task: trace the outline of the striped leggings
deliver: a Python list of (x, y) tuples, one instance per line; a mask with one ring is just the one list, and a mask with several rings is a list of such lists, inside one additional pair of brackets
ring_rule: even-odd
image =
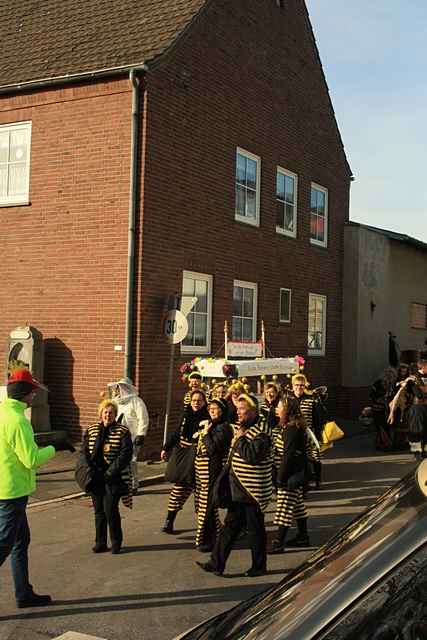
[(173, 487), (169, 496), (168, 511), (176, 512), (182, 509), (185, 503), (193, 491), (193, 487), (191, 485), (187, 485), (176, 483)]
[(276, 511), (274, 521), (275, 525), (290, 527), (292, 524), (294, 518), (296, 519), (307, 518), (307, 513), (303, 498), (303, 489), (299, 488), (294, 490), (290, 490), (279, 487), (277, 493)]
[(197, 518), (196, 545), (213, 544), (215, 538), (219, 533), (221, 526), (218, 509), (209, 504), (210, 492), (212, 488), (206, 480), (204, 473), (204, 469), (199, 471), (196, 460), (196, 478), (195, 501), (195, 507)]

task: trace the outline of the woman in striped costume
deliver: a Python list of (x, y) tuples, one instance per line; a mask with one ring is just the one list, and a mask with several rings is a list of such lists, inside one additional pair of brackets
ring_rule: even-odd
[(196, 478), (195, 499), (197, 519), (196, 545), (199, 551), (208, 552), (212, 550), (217, 535), (221, 527), (218, 509), (213, 506), (211, 493), (213, 484), (221, 470), (227, 456), (233, 436), (233, 429), (226, 420), (227, 406), (222, 399), (211, 399), (208, 405), (210, 419), (199, 423), (202, 429), (199, 433), (195, 463), (195, 474)]
[[(318, 402), (314, 396), (307, 393), (307, 378), (302, 374), (297, 374), (292, 377), (292, 387), (293, 395), (297, 401), (301, 412), (306, 422), (306, 427), (312, 430), (317, 439), (321, 442), (321, 435), (322, 427)], [(322, 467), (320, 451), (311, 438), (307, 438), (306, 446), (308, 458), (313, 468), (316, 486), (318, 488), (320, 488)]]
[[(281, 397), (280, 390), (277, 384), (273, 382), (270, 382), (265, 384), (264, 393), (264, 402), (260, 407), (260, 414), (266, 421), (272, 433), (273, 447), (274, 447), (280, 429), (278, 416), (276, 414), (276, 410)], [(276, 488), (277, 468), (273, 460), (273, 467), (272, 471), (273, 475), (273, 484)]]
[(266, 571), (266, 536), (264, 520), (264, 513), (271, 498), (272, 490), (271, 468), (272, 464), (272, 451), (271, 440), (265, 420), (259, 418), (257, 400), (252, 396), (242, 394), (237, 404), (239, 427), (233, 440), (228, 459), (231, 496), (231, 505), (228, 509), (224, 524), (216, 541), (210, 560), (206, 563), (197, 563), (204, 571), (222, 575), (231, 550), (241, 531), (246, 528), (252, 556), (252, 565), (244, 575), (251, 577), (263, 575)]
[(193, 437), (199, 430), (201, 422), (209, 418), (205, 394), (198, 389), (191, 392), (190, 403), (184, 412), (179, 428), (167, 440), (161, 453), (161, 461), (167, 460), (172, 449), (176, 446), (177, 450), (176, 464), (172, 470), (168, 464), (167, 473), (174, 475), (175, 483), (170, 494), (166, 520), (162, 528), (163, 533), (174, 534), (173, 526), (177, 513), (181, 510), (194, 489), (195, 474), (194, 465), (197, 441)]
[(111, 400), (104, 400), (99, 407), (100, 422), (89, 427), (84, 435), (81, 454), (84, 458), (92, 479), (86, 489), (91, 496), (95, 513), (96, 540), (93, 549), (94, 554), (108, 551), (107, 542), (107, 524), (109, 530), (111, 542), (111, 550), (113, 554), (120, 553), (123, 537), (119, 507), (120, 497), (125, 505), (132, 508), (132, 481), (130, 467), (133, 451), (132, 439), (129, 430), (124, 426), (116, 422), (118, 408), (116, 403)]
[(188, 375), (188, 390), (185, 394), (183, 400), (184, 408), (190, 405), (191, 397), (192, 392), (198, 390), (203, 390), (202, 385), (202, 375), (198, 371), (194, 371)]
[(276, 465), (278, 469), (277, 480), (278, 487), (277, 496), (277, 503), (274, 524), (278, 526), (277, 536), (270, 551), (271, 554), (283, 553), (285, 545), (287, 533), (295, 518), (298, 528), (298, 534), (294, 539), (288, 542), (289, 546), (305, 547), (310, 544), (307, 532), (307, 514), (303, 499), (303, 491), (307, 461), (305, 423), (297, 404), (290, 399), (282, 399), (278, 405), (278, 414), (280, 422), (280, 431), (277, 438), (274, 452)]

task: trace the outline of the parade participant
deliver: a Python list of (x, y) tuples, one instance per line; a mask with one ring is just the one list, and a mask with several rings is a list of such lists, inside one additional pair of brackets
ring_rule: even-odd
[(272, 490), (271, 470), (272, 456), (271, 436), (266, 432), (266, 424), (264, 420), (259, 420), (257, 401), (254, 397), (244, 394), (239, 397), (237, 405), (238, 429), (233, 440), (228, 459), (229, 477), (231, 500), (223, 526), (216, 541), (210, 560), (206, 563), (196, 562), (204, 571), (222, 575), (229, 555), (242, 530), (246, 527), (252, 558), (252, 565), (244, 575), (250, 577), (263, 575), (266, 571), (266, 535), (264, 521), (264, 513), (271, 498)]
[(173, 526), (178, 511), (182, 509), (186, 501), (194, 489), (195, 477), (195, 470), (194, 466), (197, 441), (192, 437), (199, 431), (201, 422), (209, 418), (206, 397), (203, 391), (195, 389), (190, 396), (190, 403), (184, 411), (183, 417), (177, 430), (169, 436), (161, 453), (161, 460), (166, 461), (172, 451), (165, 478), (175, 483), (170, 493), (167, 516), (161, 531), (168, 534), (174, 534)]
[(112, 400), (104, 399), (98, 407), (99, 422), (89, 426), (84, 435), (78, 467), (86, 465), (90, 481), (83, 489), (91, 495), (95, 517), (95, 544), (92, 550), (95, 554), (109, 551), (107, 544), (107, 525), (109, 530), (111, 545), (111, 553), (116, 554), (120, 553), (123, 537), (119, 507), (121, 497), (125, 506), (132, 507), (131, 475), (130, 465), (132, 458), (133, 449), (131, 436), (128, 428), (117, 422), (118, 405)]
[(129, 429), (131, 435), (133, 446), (133, 453), (131, 465), (132, 475), (132, 488), (134, 493), (136, 493), (139, 485), (138, 476), (138, 456), (143, 446), (149, 425), (149, 415), (145, 403), (138, 395), (137, 389), (133, 386), (132, 381), (128, 378), (122, 378), (116, 382), (112, 382), (108, 386), (111, 391), (113, 398), (118, 406), (118, 417), (117, 421), (125, 426)]
[(243, 383), (237, 381), (229, 386), (226, 397), (228, 409), (228, 421), (232, 424), (237, 423), (237, 412), (238, 400), (241, 395), (245, 392)]
[[(321, 419), (319, 413), (319, 408), (315, 397), (307, 393), (308, 381), (304, 374), (295, 374), (292, 378), (292, 387), (293, 395), (296, 399), (300, 410), (306, 422), (306, 427), (312, 430), (319, 442), (321, 442), (322, 436), (322, 428)], [(322, 466), (320, 452), (311, 439), (307, 438), (307, 448), (308, 458), (313, 467), (316, 487), (319, 488), (321, 483), (321, 478)]]
[(414, 396), (413, 403), (409, 410), (409, 439), (411, 452), (414, 454), (415, 459), (419, 460), (427, 455), (427, 352), (421, 354), (418, 360), (417, 365), (418, 370), (416, 374), (408, 379), (406, 383), (406, 387)]
[(225, 400), (227, 393), (227, 384), (224, 382), (219, 382), (221, 383), (216, 383), (213, 387), (211, 391), (211, 398), (214, 399), (218, 399)]
[(291, 546), (304, 547), (310, 544), (307, 532), (307, 514), (304, 502), (303, 495), (307, 464), (307, 451), (306, 444), (305, 421), (296, 402), (290, 399), (284, 399), (279, 401), (277, 410), (279, 418), (280, 429), (276, 440), (274, 453), (277, 470), (277, 503), (274, 524), (278, 526), (277, 536), (270, 551), (271, 554), (283, 553), (285, 546), (287, 532), (295, 518), (298, 528), (298, 535), (287, 543)]
[(191, 399), (191, 395), (193, 391), (199, 390), (203, 391), (202, 386), (202, 375), (198, 371), (194, 371), (190, 373), (187, 379), (188, 381), (188, 390), (185, 394), (183, 400), (184, 408), (190, 404)]
[(392, 448), (393, 444), (392, 440), (393, 436), (393, 432), (389, 429), (388, 424), (389, 404), (393, 398), (395, 386), (397, 378), (396, 370), (391, 367), (387, 367), (383, 372), (380, 378), (373, 383), (370, 389), (369, 394), (372, 404), (372, 412), (375, 428), (376, 426), (376, 448), (382, 450), (388, 450)]
[[(264, 401), (260, 408), (260, 414), (266, 421), (271, 431), (273, 443), (273, 448), (274, 448), (276, 439), (279, 432), (279, 418), (276, 411), (281, 395), (279, 386), (273, 382), (267, 382), (264, 387)], [(273, 467), (272, 471), (273, 475), (273, 485), (276, 486), (277, 468), (273, 460)]]
[(11, 565), (16, 601), (18, 608), (49, 605), (52, 601), (50, 595), (37, 595), (29, 581), (28, 558), (28, 549), (30, 542), (30, 533), (26, 513), (28, 496), (36, 490), (36, 468), (55, 456), (55, 448), (51, 446), (40, 448), (36, 445), (31, 424), (24, 414), (27, 407), (31, 406), (40, 384), (32, 376), (29, 370), (17, 367), (11, 374), (7, 382), (7, 398), (0, 405), (0, 566), (4, 563), (7, 557), (11, 555)]
[(219, 510), (212, 504), (212, 488), (215, 481), (222, 468), (228, 453), (233, 436), (233, 429), (226, 420), (227, 412), (227, 405), (223, 400), (214, 398), (208, 402), (209, 420), (200, 422), (200, 428), (195, 461), (195, 496), (197, 519), (196, 545), (199, 551), (204, 552), (211, 551), (220, 528)]

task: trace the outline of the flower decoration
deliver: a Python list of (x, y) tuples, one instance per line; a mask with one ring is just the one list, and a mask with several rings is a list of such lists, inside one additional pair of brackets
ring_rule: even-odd
[(294, 359), (295, 361), (300, 367), (305, 365), (305, 361), (304, 357), (300, 356), (301, 355), (296, 355)]
[(196, 364), (195, 365), (193, 360), (192, 362), (186, 362), (181, 365), (179, 369), (179, 371), (181, 375), (181, 381), (185, 383), (188, 377), (192, 372), (199, 371), (199, 370)]

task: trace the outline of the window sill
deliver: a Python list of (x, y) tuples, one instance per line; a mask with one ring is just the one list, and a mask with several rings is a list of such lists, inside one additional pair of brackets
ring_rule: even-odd
[(307, 352), (307, 356), (312, 357), (326, 357), (326, 353), (324, 352), (312, 351), (308, 350)]
[(321, 243), (310, 238), (310, 245), (322, 249), (328, 249), (328, 244), (322, 243)]
[(297, 237), (296, 231), (295, 233), (289, 232), (285, 230), (278, 226), (276, 226), (276, 234), (281, 235), (281, 236), (293, 239), (296, 239)]
[(13, 207), (30, 206), (31, 204), (32, 203), (28, 200), (24, 200), (26, 201), (14, 202), (0, 202), (0, 208)]
[(234, 221), (238, 222), (247, 226), (258, 228), (260, 227), (259, 219), (257, 220), (247, 219), (243, 217), (235, 215)]

